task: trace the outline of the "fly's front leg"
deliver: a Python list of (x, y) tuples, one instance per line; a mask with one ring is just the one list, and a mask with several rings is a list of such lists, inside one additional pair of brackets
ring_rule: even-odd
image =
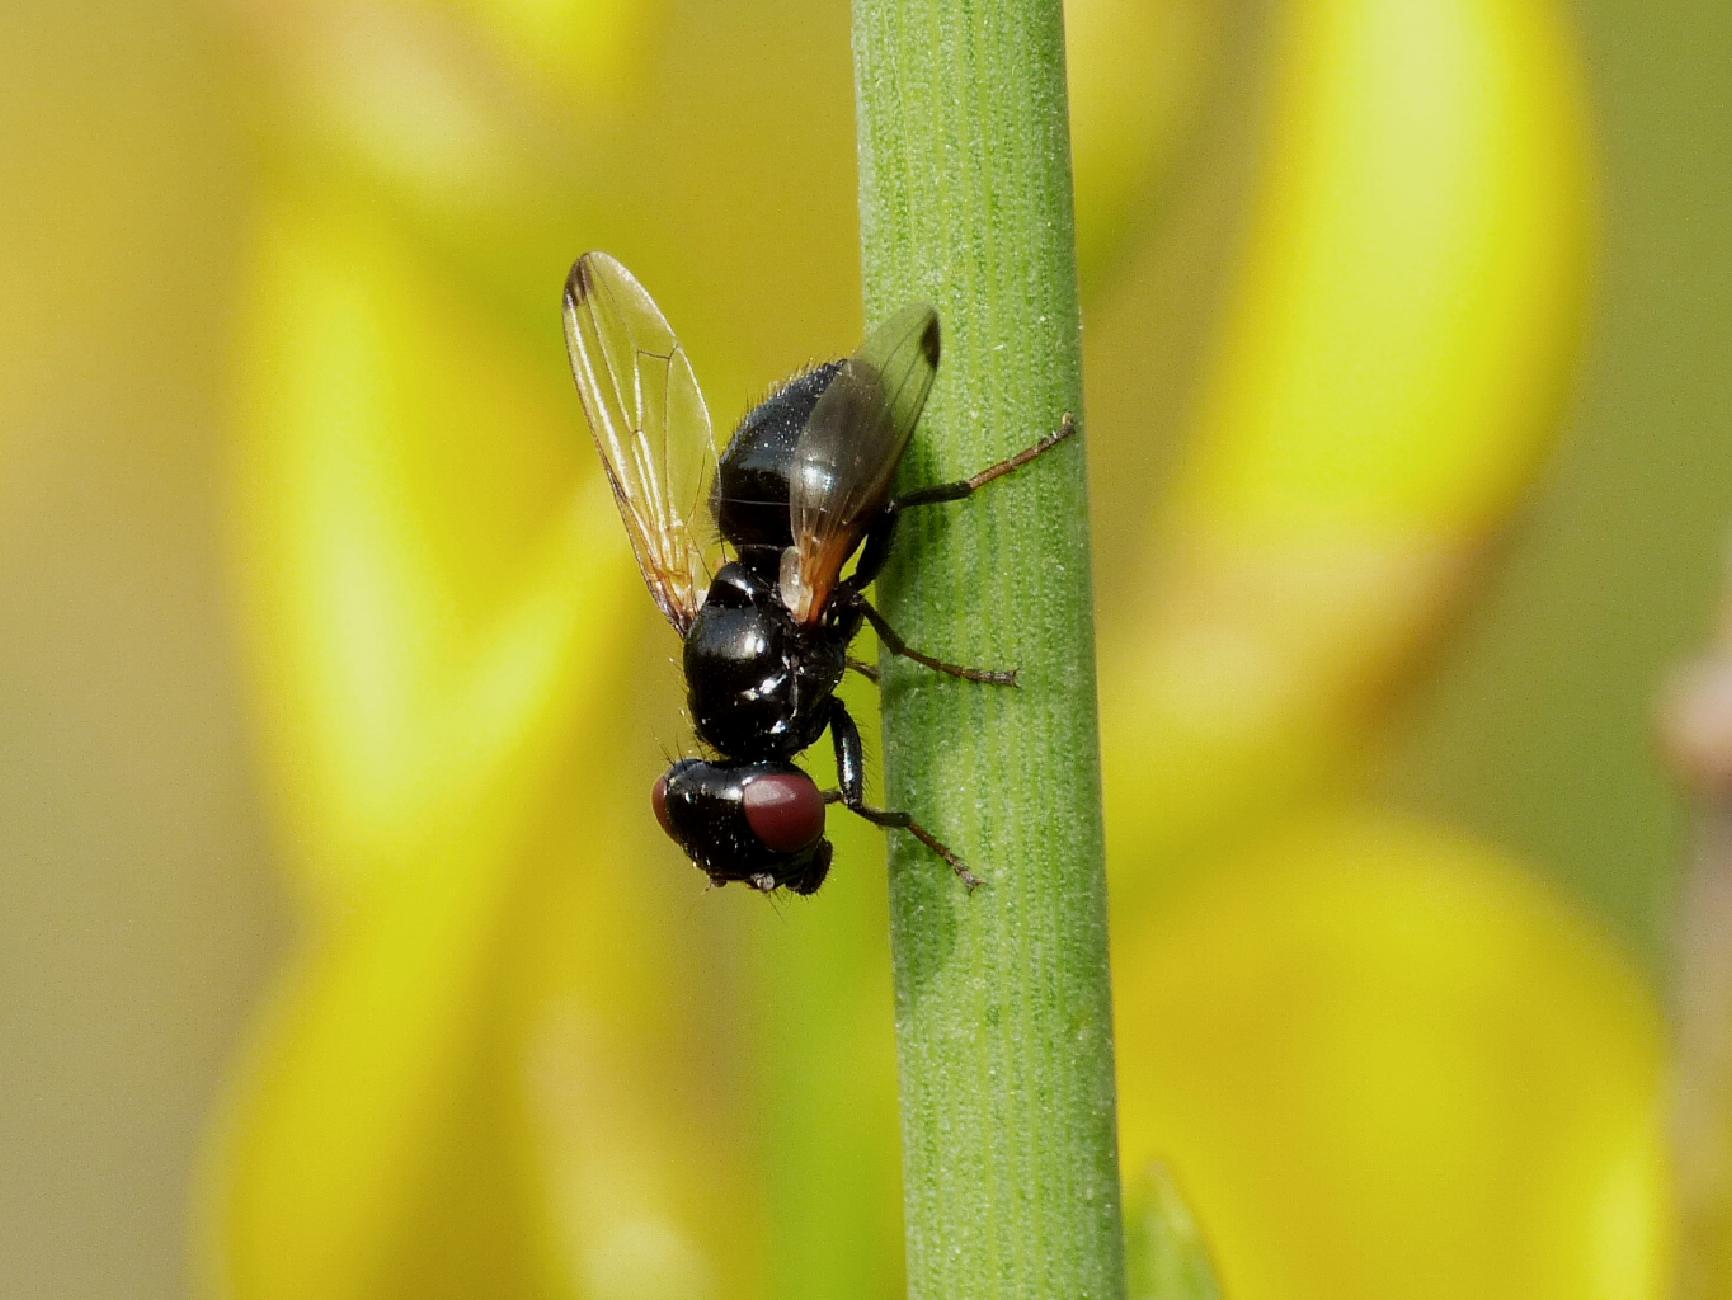
[(829, 802), (840, 801), (852, 811), (863, 805), (864, 795), (864, 759), (863, 746), (858, 727), (841, 701), (833, 698), (830, 707), (829, 724), (840, 790), (825, 795)]
[(863, 747), (858, 727), (839, 700), (832, 700), (829, 723), (834, 749), (840, 789), (825, 793), (826, 803), (841, 802), (849, 811), (883, 828), (906, 830), (948, 865), (968, 890), (972, 891), (983, 883), (983, 879), (974, 874), (957, 854), (934, 836), (908, 813), (874, 808), (864, 803), (864, 762)]

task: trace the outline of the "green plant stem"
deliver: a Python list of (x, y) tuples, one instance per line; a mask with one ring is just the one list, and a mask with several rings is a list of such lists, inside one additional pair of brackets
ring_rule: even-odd
[[(883, 663), (888, 803), (909, 810), (957, 848), (989, 883), (971, 895), (912, 836), (893, 834), (891, 888), (910, 1294), (954, 1300), (1011, 1296), (1122, 1297), (1124, 1285), (1115, 1114), (1084, 449), (1085, 434), (968, 500), (904, 515), (895, 560), (878, 585), (883, 610), (911, 645), (953, 661), (1021, 670), (1020, 689), (957, 682), (888, 656)], [(865, 293), (869, 322), (922, 298), (938, 307), (945, 336), (939, 379), (902, 473), (904, 487), (961, 478), (1031, 443), (1080, 408), (1080, 359), (1061, 6), (1058, 0), (856, 0), (854, 10)]]

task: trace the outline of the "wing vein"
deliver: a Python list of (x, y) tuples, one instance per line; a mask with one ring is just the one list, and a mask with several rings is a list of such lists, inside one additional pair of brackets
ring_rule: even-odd
[[(648, 589), (665, 616), (683, 635), (704, 598), (708, 564), (694, 526), (704, 503), (702, 488), (716, 463), (712, 427), (696, 377), (668, 323), (650, 296), (622, 265), (604, 253), (589, 253), (578, 259), (566, 284), (564, 315), (572, 370), (592, 436)], [(661, 375), (644, 373), (658, 367)]]

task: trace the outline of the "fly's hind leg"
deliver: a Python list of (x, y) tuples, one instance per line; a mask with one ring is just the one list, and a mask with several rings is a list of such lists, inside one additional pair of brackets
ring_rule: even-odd
[(1067, 412), (1056, 429), (1021, 451), (965, 479), (920, 489), (892, 499), (869, 531), (854, 573), (837, 586), (837, 596), (854, 604), (891, 653), (917, 662), (935, 671), (966, 680), (995, 685), (1017, 685), (1016, 669), (976, 669), (957, 665), (913, 649), (865, 599), (863, 590), (878, 576), (888, 558), (899, 512), (913, 507), (963, 500), (986, 484), (1028, 464), (1077, 433), (1074, 417)]
[(1042, 437), (1039, 441), (1012, 456), (1000, 461), (965, 479), (934, 485), (895, 497), (887, 505), (885, 510), (892, 515), (912, 507), (949, 502), (965, 499), (985, 484), (1025, 466), (1075, 434), (1077, 426), (1072, 415), (1067, 412), (1062, 418), (1058, 428)]
[(858, 728), (840, 701), (832, 701), (829, 726), (831, 731), (840, 789), (825, 793), (826, 803), (841, 802), (849, 811), (882, 828), (906, 830), (948, 865), (965, 887), (971, 892), (984, 883), (957, 854), (906, 812), (874, 808), (864, 803), (864, 763), (863, 748)]
[(895, 497), (886, 503), (877, 520), (867, 533), (854, 573), (840, 584), (840, 588), (862, 591), (874, 581), (888, 560), (897, 518), (902, 510), (919, 506), (958, 501), (968, 497), (985, 484), (1025, 466), (1075, 434), (1078, 430), (1073, 416), (1067, 412), (1062, 418), (1058, 428), (1023, 450), (965, 479), (931, 486)]

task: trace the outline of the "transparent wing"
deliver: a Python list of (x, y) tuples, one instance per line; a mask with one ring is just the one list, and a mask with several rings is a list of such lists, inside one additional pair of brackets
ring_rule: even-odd
[(624, 266), (606, 253), (590, 252), (577, 259), (564, 290), (564, 320), (571, 365), (588, 423), (646, 584), (661, 611), (682, 635), (689, 629), (707, 590), (711, 566), (693, 522), (704, 521), (716, 457), (710, 418), (689, 360), (655, 302)]
[(934, 381), (940, 353), (938, 316), (930, 306), (919, 304), (904, 308), (873, 332), (856, 354), (845, 361), (818, 400), (794, 450), (790, 476), (790, 519), (794, 544), (783, 553), (780, 577), (781, 597), (799, 623), (816, 622), (846, 560), (889, 497), (892, 480)]

